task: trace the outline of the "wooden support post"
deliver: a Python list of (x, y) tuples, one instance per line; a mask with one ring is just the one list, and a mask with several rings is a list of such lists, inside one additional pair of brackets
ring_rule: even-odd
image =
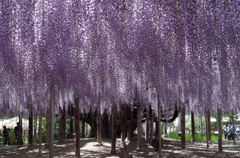
[(37, 115), (34, 115), (34, 134), (33, 141), (35, 145), (36, 143), (37, 129)]
[(164, 125), (164, 134), (167, 135), (167, 122), (165, 122)]
[(112, 106), (111, 121), (112, 126), (111, 129), (112, 127), (111, 138), (111, 154), (116, 154), (116, 126), (117, 128), (116, 124), (117, 114), (117, 109), (116, 105), (114, 105)]
[(81, 131), (82, 135), (82, 138), (85, 138), (85, 123), (86, 125), (85, 121), (86, 113), (85, 115), (85, 111), (84, 109), (82, 120), (82, 133)]
[(65, 103), (62, 110), (60, 106), (59, 109), (60, 112), (59, 117), (59, 121), (60, 119), (59, 124), (59, 142), (62, 142), (65, 137), (66, 125), (66, 114)]
[(208, 126), (209, 128), (208, 123), (208, 118), (207, 109), (205, 113), (207, 114), (205, 114), (206, 118), (205, 116), (206, 120), (205, 118), (206, 124), (206, 134), (207, 144), (207, 148), (209, 148), (209, 131)]
[(73, 124), (73, 115), (72, 117), (73, 111), (72, 112), (73, 107), (72, 109), (72, 103), (70, 106), (71, 110), (70, 119), (70, 136), (69, 136), (72, 140), (73, 138), (74, 129)]
[(153, 118), (154, 117), (150, 116), (150, 133), (149, 131), (150, 139), (149, 137), (150, 140), (148, 141), (152, 141), (153, 137)]
[(146, 116), (146, 122), (145, 135), (145, 139), (148, 144), (149, 140), (149, 113), (147, 109)]
[(102, 125), (101, 112), (100, 99), (100, 97), (98, 101), (97, 114), (97, 142), (100, 144), (102, 144)]
[(50, 109), (51, 108), (47, 109), (46, 114), (46, 144), (49, 144), (50, 134)]
[(138, 103), (137, 108), (137, 127), (138, 137), (137, 148), (140, 149), (142, 148), (142, 128), (141, 124), (142, 122), (141, 111), (141, 107), (140, 103)]
[(218, 147), (219, 151), (220, 151), (224, 150), (222, 148), (222, 113), (220, 108), (218, 108), (218, 113), (217, 114), (218, 118), (217, 116), (218, 121), (217, 119), (218, 125)]
[(158, 130), (157, 134), (158, 132), (159, 146), (159, 158), (163, 157), (162, 156), (162, 145), (163, 141), (162, 143), (162, 138), (161, 129), (162, 131), (161, 126), (161, 118), (162, 114), (161, 109), (162, 111), (161, 106), (161, 105), (159, 97), (158, 98)]
[(125, 132), (126, 132), (125, 125), (126, 127), (125, 122), (121, 121), (120, 125), (121, 123), (121, 138), (122, 144), (125, 144), (125, 137), (126, 139)]
[(192, 141), (195, 142), (195, 127), (194, 114), (192, 110), (191, 112), (191, 124), (192, 130), (191, 128), (192, 132)]
[(49, 128), (50, 126), (49, 130), (50, 128), (49, 133), (49, 158), (53, 158), (54, 156), (54, 146), (53, 148), (54, 140), (54, 131), (53, 133), (54, 129), (54, 112), (55, 98), (54, 91), (54, 87), (55, 86), (51, 85), (50, 98), (51, 103), (50, 104), (50, 124)]
[(208, 135), (209, 138), (209, 142), (211, 143), (211, 127), (210, 114), (210, 109), (208, 109), (207, 112), (208, 126), (208, 131), (209, 129), (208, 133), (209, 137)]
[(75, 131), (76, 145), (75, 156), (78, 158), (80, 158), (80, 128), (79, 124), (80, 116), (79, 101), (79, 100), (78, 96), (76, 96), (74, 97), (75, 107)]
[(42, 142), (42, 116), (40, 113), (39, 118), (39, 124), (38, 129), (39, 127), (38, 131), (39, 139), (38, 138), (39, 144), (39, 156), (43, 155), (42, 154), (42, 144), (41, 146)]
[(33, 143), (33, 117), (32, 110), (32, 106), (33, 105), (29, 104), (30, 108), (29, 106), (29, 125), (28, 136), (29, 134), (28, 141), (29, 145), (32, 145)]
[(185, 106), (184, 104), (181, 110), (181, 149), (185, 149)]
[(127, 122), (127, 140), (130, 140), (131, 138), (131, 121), (129, 119)]

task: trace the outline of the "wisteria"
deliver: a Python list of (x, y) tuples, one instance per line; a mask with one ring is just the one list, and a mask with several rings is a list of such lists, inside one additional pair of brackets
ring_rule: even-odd
[(218, 106), (225, 111), (239, 111), (240, 74), (240, 1), (222, 0), (213, 1), (161, 0), (144, 0), (140, 1), (134, 0), (65, 0), (58, 1), (52, 0), (16, 0), (12, 1), (2, 0), (0, 4), (0, 110), (3, 116), (26, 112), (27, 104), (30, 98), (35, 112), (44, 111), (48, 108), (50, 96), (50, 85), (54, 83), (56, 107), (61, 106), (69, 102), (73, 102), (73, 95), (77, 93), (81, 101), (81, 108), (86, 109), (96, 107), (100, 104), (102, 108), (108, 108), (116, 104), (131, 104), (137, 100), (145, 107), (152, 103), (153, 108), (157, 108), (156, 100), (160, 100), (163, 108), (174, 107), (176, 102), (188, 102), (187, 109), (202, 114), (207, 107), (215, 113)]

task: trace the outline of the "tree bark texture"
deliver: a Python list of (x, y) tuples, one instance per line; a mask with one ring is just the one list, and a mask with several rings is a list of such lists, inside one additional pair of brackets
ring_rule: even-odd
[(195, 142), (195, 126), (194, 113), (195, 112), (191, 111), (191, 123), (192, 137), (192, 141)]
[(30, 105), (29, 114), (29, 125), (28, 136), (29, 134), (28, 141), (29, 145), (32, 145), (33, 143), (33, 118), (32, 109), (32, 105)]
[(218, 136), (218, 147), (219, 151), (220, 151), (224, 150), (222, 148), (222, 113), (220, 108), (218, 108), (218, 114), (217, 112), (218, 118), (217, 116), (218, 121), (217, 119), (218, 125), (218, 133), (219, 131)]

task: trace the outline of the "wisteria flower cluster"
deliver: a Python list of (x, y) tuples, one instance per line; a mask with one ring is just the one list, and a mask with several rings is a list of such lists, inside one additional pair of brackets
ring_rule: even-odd
[(137, 100), (144, 106), (152, 105), (156, 109), (158, 100), (164, 108), (168, 108), (187, 101), (187, 109), (202, 114), (207, 107), (214, 112), (218, 108), (228, 111), (239, 111), (240, 77), (240, 1), (224, 0), (201, 1), (193, 0), (79, 0), (17, 0), (13, 1), (1, 0), (0, 5), (0, 110), (2, 115), (24, 113), (28, 111), (27, 103), (31, 102), (34, 112), (44, 111), (49, 107), (51, 90), (49, 86), (54, 85), (56, 107), (73, 102), (73, 94), (79, 95), (81, 107), (87, 109), (94, 107), (108, 108), (113, 105), (130, 104)]

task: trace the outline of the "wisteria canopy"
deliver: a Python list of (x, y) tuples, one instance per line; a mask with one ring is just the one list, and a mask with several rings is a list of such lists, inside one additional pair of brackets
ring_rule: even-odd
[(238, 111), (240, 106), (240, 0), (235, 0), (0, 0), (0, 110), (2, 115), (26, 113), (30, 101), (35, 112), (44, 111), (49, 107), (50, 99), (50, 86), (54, 85), (56, 107), (72, 102), (74, 93), (78, 95), (80, 99), (81, 108), (89, 109), (90, 106), (96, 107), (100, 104), (102, 108), (107, 108), (125, 103), (131, 104), (137, 99), (144, 107), (152, 103), (153, 108), (157, 109), (157, 100), (161, 101), (161, 105), (168, 108), (174, 106), (176, 102), (188, 102), (187, 109), (202, 114), (207, 107), (215, 113), (217, 107), (227, 111)]

